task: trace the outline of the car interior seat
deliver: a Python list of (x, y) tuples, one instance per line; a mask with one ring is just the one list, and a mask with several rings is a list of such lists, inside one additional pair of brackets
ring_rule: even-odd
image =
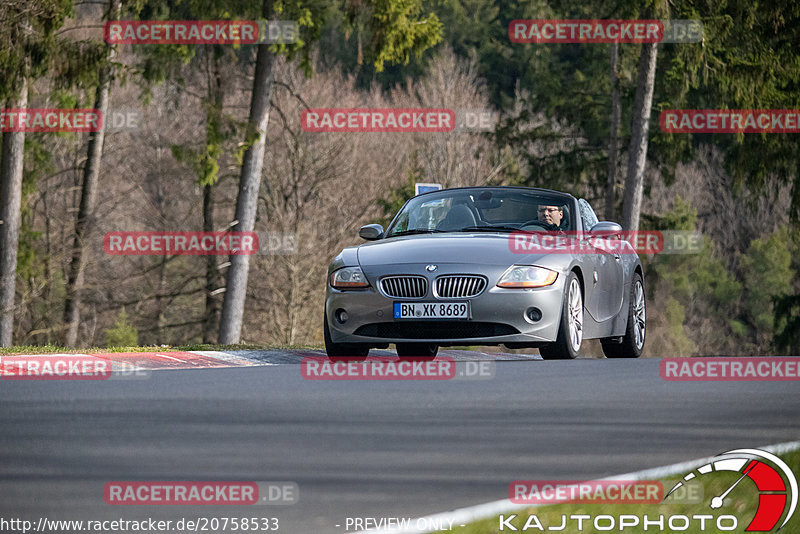
[(563, 215), (561, 223), (561, 228), (568, 231), (574, 229), (571, 223), (570, 212), (569, 207), (566, 205), (562, 206), (563, 211)]
[(437, 226), (437, 230), (450, 231), (456, 231), (469, 226), (476, 226), (476, 219), (470, 208), (463, 204), (459, 204), (454, 206), (453, 206), (444, 218)]

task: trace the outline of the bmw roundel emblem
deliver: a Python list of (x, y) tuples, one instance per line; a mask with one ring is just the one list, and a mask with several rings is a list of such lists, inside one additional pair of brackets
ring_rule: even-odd
[(438, 266), (433, 264), (431, 264), (426, 266), (426, 270), (429, 272), (433, 272), (437, 270)]

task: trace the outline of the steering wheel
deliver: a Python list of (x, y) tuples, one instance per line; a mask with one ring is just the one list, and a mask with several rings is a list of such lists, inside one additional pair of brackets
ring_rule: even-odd
[(535, 220), (528, 221), (522, 224), (519, 228), (523, 230), (528, 226), (534, 226), (532, 225), (538, 226), (544, 229), (545, 230), (549, 230), (549, 228), (550, 224), (537, 219)]

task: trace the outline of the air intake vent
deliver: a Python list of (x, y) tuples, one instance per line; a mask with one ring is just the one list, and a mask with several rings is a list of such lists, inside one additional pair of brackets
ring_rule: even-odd
[(480, 276), (458, 275), (439, 276), (435, 283), (436, 295), (440, 298), (469, 298), (479, 295), (486, 287), (487, 283), (486, 279)]
[(398, 298), (421, 298), (425, 296), (427, 292), (427, 278), (420, 276), (391, 276), (383, 278), (380, 282), (382, 291), (389, 297)]
[(456, 340), (474, 338), (487, 338), (520, 334), (519, 330), (510, 325), (498, 323), (463, 321), (415, 321), (388, 323), (374, 323), (360, 326), (353, 335), (391, 339), (420, 339), (443, 340)]

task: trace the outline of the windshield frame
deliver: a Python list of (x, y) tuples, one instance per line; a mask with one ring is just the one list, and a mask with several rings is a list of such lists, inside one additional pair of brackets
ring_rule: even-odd
[[(384, 234), (384, 238), (405, 237), (401, 235), (392, 235), (403, 213), (407, 211), (410, 205), (419, 201), (426, 202), (432, 200), (452, 198), (455, 194), (466, 193), (476, 197), (486, 191), (505, 197), (515, 193), (527, 196), (534, 196), (540, 199), (547, 200), (552, 199), (553, 204), (559, 204), (568, 205), (570, 213), (572, 230), (578, 230), (578, 226), (583, 226), (580, 222), (576, 221), (572, 214), (577, 213), (577, 201), (575, 197), (568, 193), (551, 190), (528, 187), (504, 186), (481, 186), (473, 187), (451, 188), (428, 192), (413, 197), (407, 201), (395, 215), (389, 224)], [(445, 233), (457, 233), (461, 231), (447, 231), (443, 232), (431, 232), (431, 235)], [(425, 235), (425, 233), (419, 233), (418, 235)]]

